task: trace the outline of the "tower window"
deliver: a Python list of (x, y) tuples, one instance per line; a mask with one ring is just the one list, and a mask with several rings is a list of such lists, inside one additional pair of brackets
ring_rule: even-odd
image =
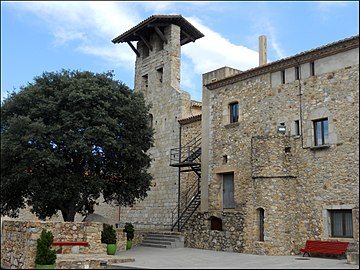
[(157, 77), (160, 83), (164, 82), (163, 81), (163, 68), (159, 68), (158, 70), (157, 68)]
[(259, 241), (264, 241), (264, 210), (263, 208), (259, 208), (257, 209), (258, 219), (258, 231), (259, 233), (258, 238), (259, 236)]
[(295, 120), (294, 125), (295, 123), (295, 130), (294, 135), (299, 136), (300, 134), (300, 121), (299, 120)]
[(144, 75), (143, 77), (142, 75), (142, 87), (143, 89), (147, 89), (148, 87), (148, 75)]

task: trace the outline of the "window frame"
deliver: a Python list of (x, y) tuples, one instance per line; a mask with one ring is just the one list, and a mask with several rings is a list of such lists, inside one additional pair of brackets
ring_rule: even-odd
[(297, 66), (295, 68), (295, 80), (300, 80), (300, 68), (301, 67)]
[(315, 62), (313, 61), (309, 63), (310, 65), (310, 76), (315, 76)]
[[(229, 103), (229, 122), (232, 123), (238, 123), (239, 121), (239, 102), (236, 101), (234, 102)], [(237, 109), (234, 111), (233, 107)]]
[(258, 214), (259, 222), (258, 226), (259, 230), (259, 240), (257, 240), (263, 242), (264, 240), (264, 226), (265, 210), (262, 208), (258, 208), (257, 211), (258, 209)]
[[(314, 136), (314, 146), (320, 146), (329, 145), (329, 119), (327, 118), (320, 118), (322, 119), (317, 119), (313, 120)], [(317, 133), (319, 133), (317, 128), (318, 126), (319, 123), (320, 125), (320, 134)], [(325, 127), (324, 123), (326, 123), (326, 128), (327, 134), (325, 131)], [(318, 136), (321, 135), (321, 138)], [(320, 139), (320, 143), (319, 144), (319, 139)]]
[[(327, 210), (329, 211), (330, 221), (330, 237), (337, 238), (353, 238), (354, 232), (353, 224), (352, 211), (351, 209), (333, 209), (331, 210)], [(341, 214), (341, 221), (340, 219), (342, 233), (340, 234), (335, 234), (335, 227), (334, 229), (335, 223), (335, 214)], [(350, 232), (347, 231), (346, 223), (346, 219), (345, 215), (350, 215)]]
[(281, 70), (281, 84), (285, 84), (286, 82), (285, 70)]
[(296, 136), (300, 136), (300, 120), (295, 120), (294, 123), (295, 130), (294, 131), (294, 135)]

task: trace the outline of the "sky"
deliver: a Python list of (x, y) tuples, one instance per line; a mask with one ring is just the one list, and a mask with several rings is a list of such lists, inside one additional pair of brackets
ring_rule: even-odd
[(114, 78), (134, 88), (134, 71), (136, 55), (126, 43), (114, 44), (110, 41), (152, 15), (171, 14), (181, 15), (205, 35), (204, 37), (181, 47), (181, 89), (188, 92), (193, 100), (202, 101), (202, 74), (226, 66), (244, 71), (259, 66), (258, 47), (258, 36), (267, 35), (267, 49), (268, 63), (359, 34), (359, 1), (353, 1), (188, 1), (38, 1), (1, 1), (1, 102), (10, 92), (17, 91), (35, 81), (34, 77), (41, 76), (43, 72), (55, 72), (64, 69), (86, 71), (101, 73), (114, 70)]

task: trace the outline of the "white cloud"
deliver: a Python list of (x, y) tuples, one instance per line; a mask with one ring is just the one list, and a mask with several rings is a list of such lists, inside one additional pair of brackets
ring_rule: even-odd
[(185, 45), (182, 49), (183, 53), (192, 60), (192, 64), (194, 65), (194, 71), (199, 74), (205, 73), (215, 69), (227, 66), (242, 70), (246, 70), (254, 67), (258, 65), (258, 52), (245, 47), (241, 45), (237, 45), (224, 38), (218, 33), (203, 25), (196, 17), (186, 18), (192, 24), (200, 31), (204, 34), (204, 37), (197, 40), (192, 44)]

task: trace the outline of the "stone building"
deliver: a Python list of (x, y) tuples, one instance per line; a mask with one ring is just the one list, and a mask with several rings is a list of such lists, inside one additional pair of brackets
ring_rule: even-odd
[(189, 247), (269, 255), (283, 255), (298, 254), (307, 239), (317, 239), (350, 242), (350, 250), (358, 252), (359, 236), (359, 36), (355, 36), (300, 53), (271, 63), (266, 63), (266, 36), (259, 37), (259, 66), (245, 71), (224, 67), (202, 74), (202, 102), (193, 101), (188, 93), (180, 89), (181, 46), (200, 38), (204, 35), (180, 15), (153, 15), (114, 39), (113, 43), (128, 43), (136, 55), (134, 90), (144, 93), (146, 101), (152, 105), (150, 120), (155, 131), (154, 146), (150, 151), (153, 160), (150, 170), (154, 180), (147, 197), (133, 206), (120, 209), (99, 204), (94, 211), (121, 225), (126, 222), (132, 222), (137, 230), (180, 230), (185, 236), (185, 245)]
[[(297, 254), (307, 239), (345, 240), (350, 242), (350, 249), (358, 251), (359, 193), (359, 36), (352, 37), (266, 64), (266, 36), (259, 37), (260, 53), (260, 66), (246, 71), (225, 67), (203, 74), (202, 103), (192, 101), (188, 94), (179, 89), (180, 68), (180, 46), (201, 37), (201, 33), (179, 15), (158, 15), (152, 16), (113, 40), (114, 43), (127, 42), (137, 55), (135, 73), (135, 91), (143, 91), (148, 102), (152, 104), (151, 117), (155, 131), (155, 147), (150, 151), (154, 159), (151, 170), (155, 180), (148, 197), (133, 208), (122, 209), (121, 222), (130, 221), (143, 228), (180, 230), (184, 233), (186, 246), (191, 247), (259, 254), (278, 255)], [(131, 42), (137, 41), (136, 48)]]

